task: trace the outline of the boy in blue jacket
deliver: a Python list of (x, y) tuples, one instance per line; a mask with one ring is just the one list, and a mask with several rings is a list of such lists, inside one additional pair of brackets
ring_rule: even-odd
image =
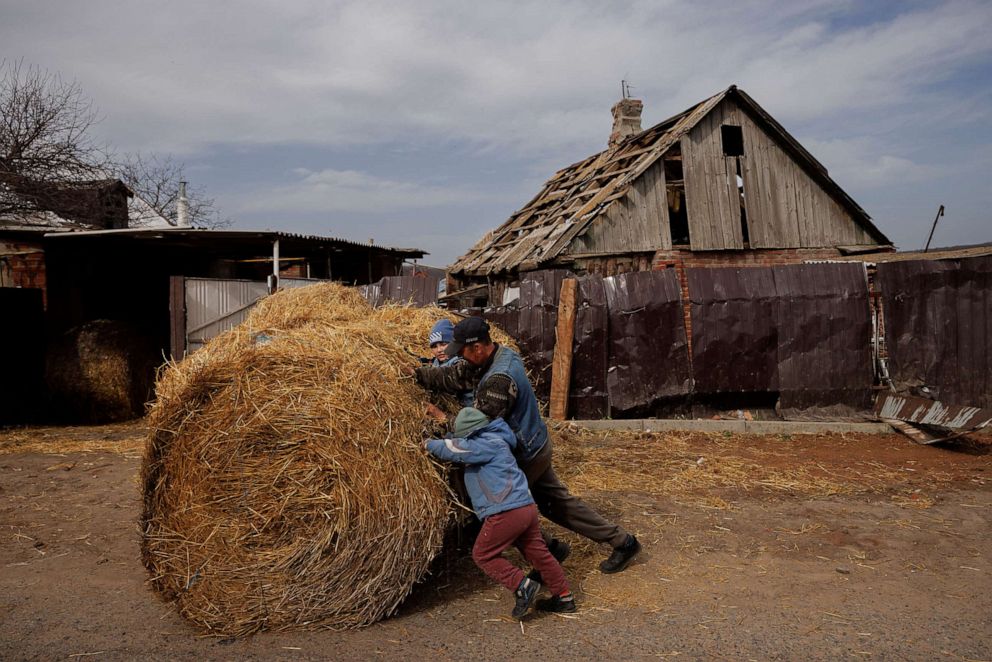
[(541, 584), (525, 576), (524, 572), (503, 557), (501, 553), (513, 544), (541, 575), (551, 590), (553, 597), (536, 602), (538, 609), (559, 613), (576, 611), (575, 603), (561, 566), (550, 553), (541, 535), (538, 520), (538, 510), (528, 489), (525, 475), (519, 468), (512, 451), (516, 444), (516, 436), (502, 418), (491, 420), (475, 408), (465, 407), (457, 414), (452, 427), (454, 439), (431, 439), (425, 442), (425, 448), (437, 458), (466, 465), (465, 483), (473, 508), (483, 525), (473, 548), (473, 560), (493, 580), (514, 592), (516, 601), (511, 615), (519, 621), (529, 611), (541, 589)]

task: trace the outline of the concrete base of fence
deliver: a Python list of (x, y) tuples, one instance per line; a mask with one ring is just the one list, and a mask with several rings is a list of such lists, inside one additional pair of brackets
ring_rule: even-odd
[(881, 434), (893, 433), (892, 428), (888, 424), (880, 422), (829, 422), (716, 420), (700, 419), (646, 419), (608, 420), (579, 420), (567, 421), (571, 425), (592, 430), (621, 430), (658, 432), (671, 431), (728, 432), (738, 434), (791, 434), (854, 433)]

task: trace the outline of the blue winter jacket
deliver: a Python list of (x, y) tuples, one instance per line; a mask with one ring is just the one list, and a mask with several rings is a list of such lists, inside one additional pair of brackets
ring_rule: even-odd
[(512, 451), (516, 444), (516, 436), (502, 418), (497, 418), (473, 431), (465, 438), (435, 439), (428, 440), (426, 446), (428, 451), (437, 458), (466, 465), (464, 480), (473, 508), (480, 519), (534, 503), (524, 474), (519, 468)]

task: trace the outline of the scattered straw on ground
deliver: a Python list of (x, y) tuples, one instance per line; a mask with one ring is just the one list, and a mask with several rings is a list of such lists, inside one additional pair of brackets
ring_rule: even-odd
[[(853, 462), (841, 467), (828, 467), (780, 452), (743, 447), (740, 440), (713, 433), (654, 433), (619, 431), (604, 433), (559, 426), (556, 430), (555, 466), (571, 489), (580, 493), (593, 491), (675, 496), (697, 500), (700, 506), (722, 488), (754, 493), (793, 494), (816, 497), (844, 494), (887, 491), (906, 481), (907, 475), (897, 468), (870, 461)], [(944, 480), (939, 472), (931, 472), (927, 477), (934, 481)]]
[(144, 503), (142, 552), (154, 589), (175, 602), (184, 616), (217, 634), (242, 635), (263, 629), (338, 628), (367, 625), (393, 612), (438, 553), (452, 509), (444, 475), (421, 448), (427, 395), (400, 367), (416, 363), (411, 354), (426, 355), (428, 330), (444, 311), (393, 306), (373, 310), (352, 290), (328, 284), (281, 292), (264, 300), (242, 325), (212, 340), (200, 351), (162, 373), (148, 423), (152, 429), (143, 466)]
[(84, 452), (140, 453), (146, 442), (147, 430), (140, 422), (125, 423), (97, 426), (55, 427), (25, 427), (0, 430), (0, 455), (18, 453), (61, 454)]

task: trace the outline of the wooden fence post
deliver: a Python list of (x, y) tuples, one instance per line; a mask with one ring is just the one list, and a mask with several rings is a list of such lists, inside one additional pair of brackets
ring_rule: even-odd
[(576, 306), (577, 279), (567, 277), (562, 283), (561, 287), (556, 330), (556, 340), (552, 363), (552, 376), (550, 402), (550, 418), (560, 420), (566, 419), (572, 366), (574, 330)]

